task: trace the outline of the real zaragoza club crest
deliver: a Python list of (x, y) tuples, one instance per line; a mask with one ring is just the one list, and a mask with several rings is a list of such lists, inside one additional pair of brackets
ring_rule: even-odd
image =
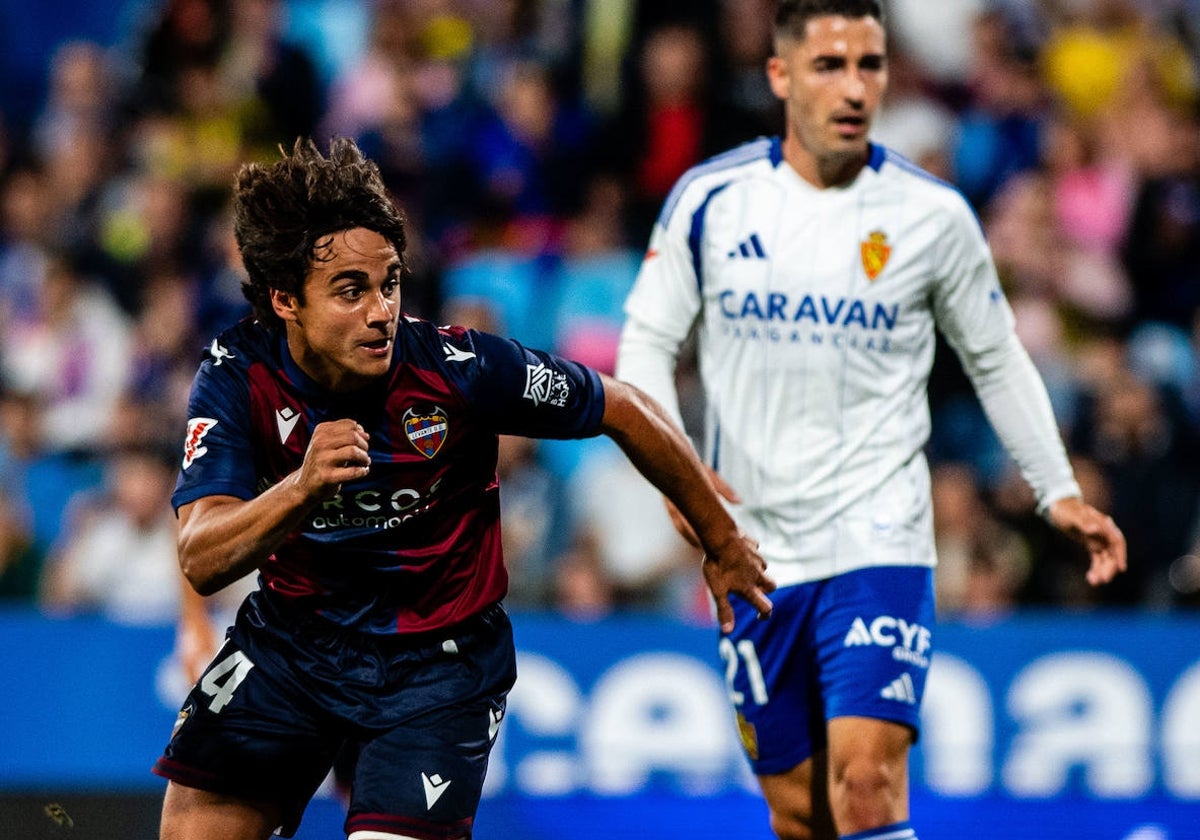
[(888, 261), (891, 251), (891, 247), (887, 242), (887, 237), (884, 232), (877, 230), (869, 233), (867, 240), (860, 243), (860, 250), (863, 268), (869, 280), (873, 281), (882, 272)]
[(437, 406), (427, 412), (419, 413), (413, 409), (408, 409), (405, 413), (403, 419), (405, 434), (416, 449), (427, 459), (432, 459), (440, 449), (446, 437), (448, 429), (448, 419), (446, 413)]

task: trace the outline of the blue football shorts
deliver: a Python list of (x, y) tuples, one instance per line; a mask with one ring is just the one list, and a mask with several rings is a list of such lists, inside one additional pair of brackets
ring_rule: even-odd
[(846, 715), (900, 722), (919, 735), (919, 712), (932, 652), (932, 630), (935, 619), (932, 568), (922, 567), (875, 567), (849, 572), (832, 578), (781, 588), (772, 595), (774, 609), (769, 619), (759, 620), (754, 608), (740, 598), (732, 598), (737, 621), (733, 632), (720, 638), (719, 646), (739, 733), (754, 772), (760, 776), (788, 771), (827, 745), (827, 720)]
[(283, 812), (282, 837), (293, 836), (307, 804), (339, 754), (355, 756), (347, 769), (351, 790), (345, 832), (380, 832), (430, 840), (469, 836), (480, 799), (487, 763), (516, 673), (514, 644), (508, 616), (498, 603), (458, 626), (418, 638), (353, 636), (318, 619), (298, 627), (279, 620), (266, 621), (252, 598), (244, 605), (222, 648), (185, 700), (168, 746), (153, 771), (182, 785), (280, 806)]

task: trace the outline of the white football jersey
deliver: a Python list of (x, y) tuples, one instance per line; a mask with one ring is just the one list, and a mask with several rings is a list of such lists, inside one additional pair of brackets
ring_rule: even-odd
[(926, 387), (934, 353), (936, 324), (959, 354), (991, 421), (1043, 504), (1078, 492), (1041, 380), (1014, 334), (1013, 319), (976, 217), (960, 194), (894, 153), (873, 145), (869, 165), (847, 186), (818, 190), (783, 161), (780, 140), (776, 137), (747, 144), (694, 168), (679, 181), (663, 209), (628, 302), (616, 374), (650, 393), (680, 419), (673, 374), (679, 347), (697, 321), (700, 372), (708, 405), (702, 455), (738, 492), (743, 503), (731, 509), (743, 530), (758, 539), (770, 573), (781, 585), (814, 580), (870, 565), (935, 565), (928, 470), (922, 452), (931, 430)]

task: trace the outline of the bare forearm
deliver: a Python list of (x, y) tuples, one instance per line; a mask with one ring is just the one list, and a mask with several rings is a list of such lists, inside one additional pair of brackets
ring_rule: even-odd
[(180, 512), (179, 556), (183, 573), (195, 591), (209, 596), (261, 566), (287, 537), (300, 526), (306, 516), (318, 502), (303, 492), (294, 473), (253, 500), (245, 501), (228, 497), (206, 497), (184, 507)]
[(636, 468), (658, 489), (674, 503), (692, 526), (703, 548), (710, 554), (738, 536), (737, 527), (709, 483), (706, 472), (687, 437), (654, 400), (633, 386), (606, 378), (606, 407), (603, 424), (604, 431), (619, 445)]
[(301, 467), (258, 496), (248, 501), (226, 496), (212, 496), (199, 499), (180, 509), (180, 562), (186, 578), (201, 595), (211, 594), (259, 567), (304, 520), (317, 504), (336, 495), (344, 483), (367, 475), (370, 468), (367, 433), (357, 422), (348, 418), (318, 424), (314, 429)]

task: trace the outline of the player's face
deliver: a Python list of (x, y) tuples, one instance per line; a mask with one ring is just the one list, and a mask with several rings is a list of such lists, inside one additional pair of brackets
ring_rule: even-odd
[(401, 258), (391, 243), (378, 233), (361, 227), (334, 233), (319, 241), (304, 286), (303, 299), (278, 290), (271, 290), (274, 310), (285, 322), (291, 355), (304, 372), (330, 390), (342, 392), (356, 390), (389, 371), (400, 312)]
[(886, 49), (885, 33), (879, 21), (871, 17), (851, 18), (829, 14), (808, 21), (804, 40), (781, 39), (779, 54), (768, 61), (767, 74), (774, 94), (784, 102), (787, 121), (785, 148), (789, 161), (795, 156), (819, 166), (864, 159), (868, 152), (868, 131), (887, 84)]

